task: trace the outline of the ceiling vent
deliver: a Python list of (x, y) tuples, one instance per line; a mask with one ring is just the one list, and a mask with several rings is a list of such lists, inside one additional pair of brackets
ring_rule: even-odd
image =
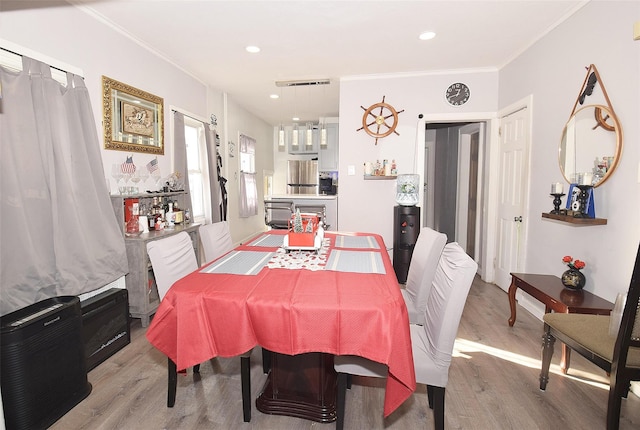
[(315, 80), (298, 80), (280, 81), (276, 81), (275, 83), (277, 87), (286, 87), (309, 86), (326, 85), (330, 84), (330, 79), (317, 79)]

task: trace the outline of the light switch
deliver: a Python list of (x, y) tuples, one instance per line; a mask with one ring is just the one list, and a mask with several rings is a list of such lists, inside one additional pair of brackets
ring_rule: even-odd
[(355, 165), (348, 165), (348, 175), (350, 176), (354, 176), (355, 174)]

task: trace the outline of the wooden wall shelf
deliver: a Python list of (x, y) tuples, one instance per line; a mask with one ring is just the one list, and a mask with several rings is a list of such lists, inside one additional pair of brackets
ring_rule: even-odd
[(542, 213), (542, 218), (551, 219), (567, 223), (578, 226), (607, 225), (607, 219), (601, 218), (578, 218), (568, 215), (546, 213)]
[(397, 179), (397, 175), (386, 176), (380, 175), (364, 175), (364, 180), (393, 180)]

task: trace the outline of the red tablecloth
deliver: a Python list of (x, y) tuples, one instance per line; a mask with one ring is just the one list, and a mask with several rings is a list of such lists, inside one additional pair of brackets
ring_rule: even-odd
[[(146, 334), (149, 341), (176, 363), (178, 369), (184, 369), (218, 356), (228, 357), (241, 354), (258, 345), (275, 352), (292, 355), (310, 352), (322, 352), (337, 355), (358, 355), (389, 365), (389, 375), (387, 379), (384, 412), (386, 417), (408, 398), (416, 388), (407, 310), (399, 289), (396, 276), (381, 236), (370, 234), (355, 234), (375, 237), (379, 249), (350, 249), (355, 251), (380, 252), (386, 274), (355, 273), (327, 270), (320, 271), (263, 268), (257, 275), (242, 275), (194, 272), (178, 281), (172, 286), (161, 303)], [(278, 249), (243, 245), (235, 250), (274, 251)], [(329, 255), (335, 249), (336, 233), (325, 233), (330, 240)], [(267, 234), (285, 234), (271, 231)]]

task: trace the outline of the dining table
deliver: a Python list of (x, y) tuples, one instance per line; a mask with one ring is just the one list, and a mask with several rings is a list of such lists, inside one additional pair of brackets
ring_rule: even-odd
[[(388, 365), (383, 413), (386, 418), (415, 391), (416, 386), (408, 314), (388, 252), (381, 236), (373, 233), (324, 232), (321, 247), (312, 249), (289, 249), (282, 246), (287, 230), (271, 230), (259, 234), (226, 254), (208, 263), (174, 283), (161, 302), (145, 335), (151, 344), (168, 357), (175, 370), (182, 370), (214, 358), (238, 356), (258, 346), (275, 354), (271, 375), (278, 369), (295, 373), (296, 359), (318, 353), (314, 360), (324, 367), (319, 374), (324, 380), (324, 389), (336, 394), (335, 375), (331, 376), (334, 355), (355, 355)], [(335, 404), (320, 404), (320, 410), (306, 415), (309, 405), (300, 406), (299, 399), (291, 400), (293, 406), (283, 407), (287, 396), (278, 399), (278, 393), (285, 393), (285, 387), (273, 388), (268, 381), (256, 402), (257, 408), (263, 412), (296, 416), (323, 422), (335, 420)], [(288, 375), (278, 383), (285, 384), (290, 379)], [(321, 395), (315, 395), (323, 403), (327, 399)], [(307, 364), (299, 371), (305, 374)], [(335, 396), (328, 395), (332, 403)]]

